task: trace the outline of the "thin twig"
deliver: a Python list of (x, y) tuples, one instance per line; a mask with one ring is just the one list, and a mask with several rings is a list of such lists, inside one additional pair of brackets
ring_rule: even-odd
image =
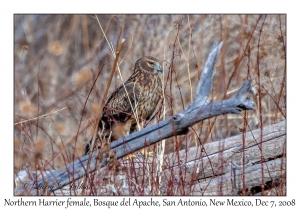
[[(93, 136), (93, 137), (90, 148), (93, 150), (95, 144), (95, 140), (97, 135), (99, 122), (100, 122), (102, 111), (104, 107), (110, 85), (115, 71), (120, 53), (121, 50), (125, 41), (125, 39), (122, 39), (122, 41), (118, 49), (114, 63), (106, 89), (104, 95), (100, 109), (100, 113), (98, 118), (97, 121)], [(85, 191), (85, 187), (87, 179), (88, 176), (84, 176), (83, 185), (81, 186), (83, 186), (82, 190), (81, 195), (84, 195)], [(87, 166), (86, 171), (88, 172), (90, 167), (90, 163), (92, 156), (92, 152), (90, 152)], [(98, 21), (98, 18), (97, 19)]]
[(30, 119), (18, 122), (13, 125), (15, 125), (31, 121), (41, 119), (39, 118), (44, 118), (52, 114), (54, 114), (68, 108), (69, 107), (64, 107), (58, 110), (53, 111), (43, 115), (39, 116), (35, 118)]

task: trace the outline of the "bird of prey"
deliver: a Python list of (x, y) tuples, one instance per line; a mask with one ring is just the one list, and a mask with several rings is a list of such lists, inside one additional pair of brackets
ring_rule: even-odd
[[(133, 73), (126, 82), (122, 84), (108, 97), (102, 112), (98, 127), (98, 136), (96, 141), (99, 141), (99, 133), (104, 134), (105, 138), (110, 138), (111, 143), (112, 142), (134, 131), (141, 129), (146, 121), (153, 117), (157, 105), (162, 98), (162, 83), (158, 73), (163, 71), (158, 59), (149, 56), (144, 56), (137, 60), (135, 64)], [(90, 150), (90, 144), (87, 144), (85, 150), (86, 155)]]

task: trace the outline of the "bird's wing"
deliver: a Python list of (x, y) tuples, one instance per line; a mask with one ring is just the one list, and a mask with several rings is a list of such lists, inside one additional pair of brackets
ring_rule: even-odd
[(114, 120), (121, 122), (125, 122), (133, 113), (138, 105), (142, 90), (141, 89), (140, 85), (134, 82), (127, 82), (118, 87), (108, 98), (106, 102), (106, 104), (103, 111), (103, 115), (113, 117)]

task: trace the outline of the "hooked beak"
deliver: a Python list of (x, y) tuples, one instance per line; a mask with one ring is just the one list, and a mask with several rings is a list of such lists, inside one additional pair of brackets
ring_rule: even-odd
[(158, 63), (157, 63), (155, 67), (158, 72), (163, 72), (162, 66)]

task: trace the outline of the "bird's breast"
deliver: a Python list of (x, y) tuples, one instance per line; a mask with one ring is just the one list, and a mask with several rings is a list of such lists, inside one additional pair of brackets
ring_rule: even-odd
[(154, 111), (158, 103), (162, 96), (162, 88), (160, 79), (158, 76), (156, 77), (143, 82), (144, 85), (142, 89), (144, 89), (143, 90), (138, 107), (138, 111), (139, 117), (145, 119), (151, 115)]

